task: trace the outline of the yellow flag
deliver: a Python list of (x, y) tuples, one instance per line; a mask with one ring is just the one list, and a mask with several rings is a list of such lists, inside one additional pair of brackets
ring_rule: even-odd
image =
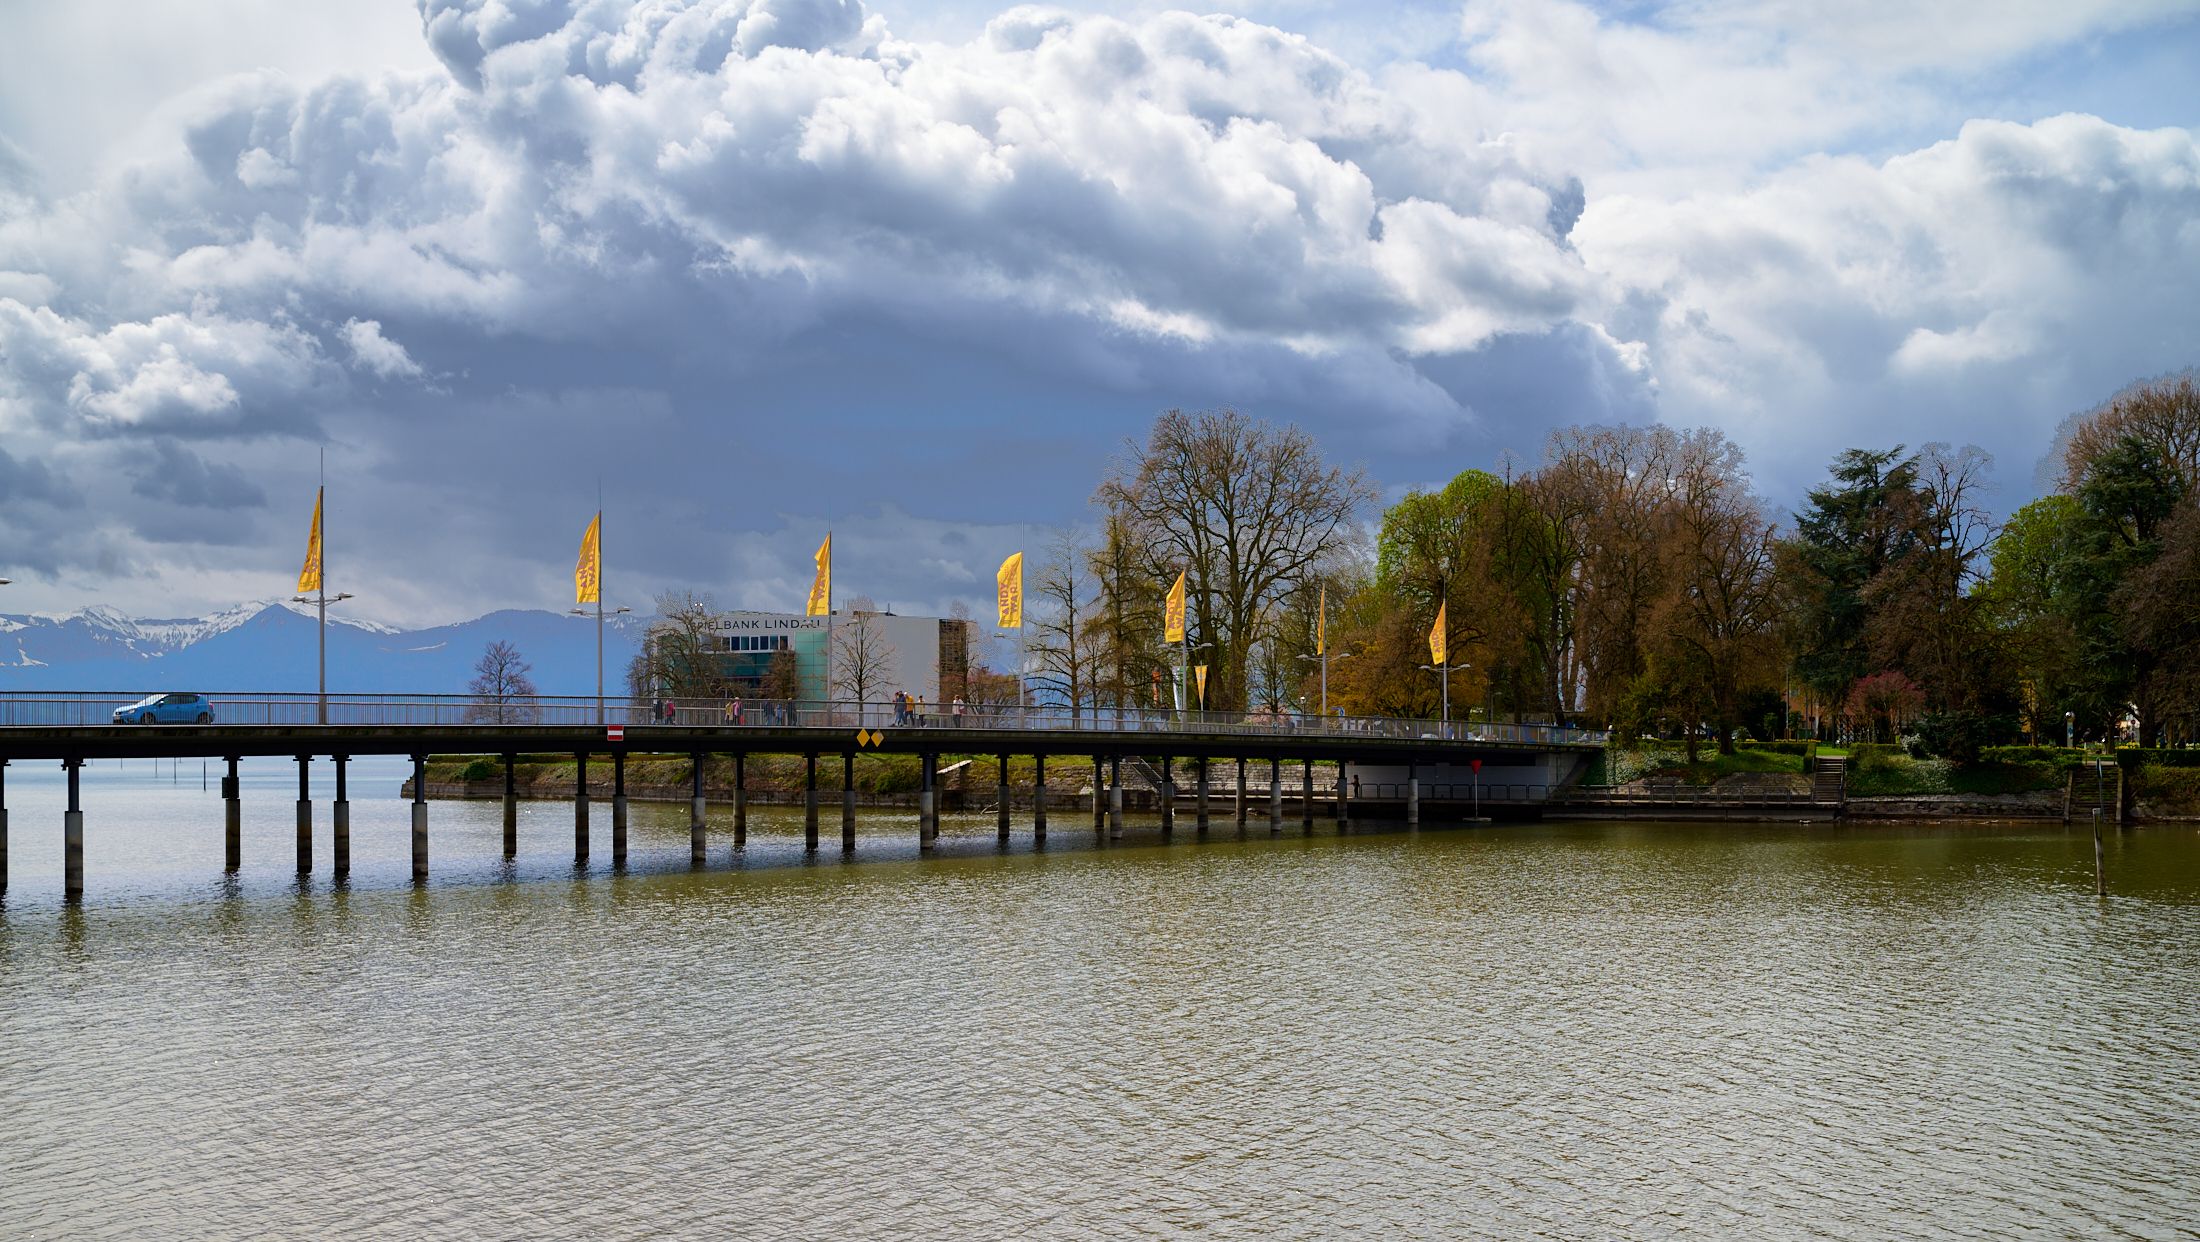
[(1434, 623), (1429, 633), (1429, 647), (1433, 663), (1439, 665), (1448, 665), (1447, 604), (1441, 604)]
[(1020, 551), (1005, 559), (997, 573), (997, 585), (999, 626), (1004, 629), (1020, 629), (1023, 603), (1023, 555)]
[(584, 532), (575, 569), (576, 603), (600, 603), (601, 562), (600, 531), (601, 514), (599, 510)]
[(1208, 678), (1208, 666), (1202, 664), (1195, 667), (1195, 674), (1198, 698), (1201, 710), (1204, 710), (1205, 691)]
[(317, 489), (315, 508), (313, 514), (307, 554), (300, 573), (297, 590), (301, 593), (321, 591), (322, 585), (323, 550), (322, 537), (322, 491)]
[(1165, 613), (1165, 641), (1172, 644), (1184, 642), (1186, 634), (1186, 574), (1181, 571), (1167, 597)]
[(832, 537), (829, 532), (815, 554), (816, 571), (806, 608), (806, 616), (831, 616), (831, 575)]
[(1326, 583), (1319, 588), (1315, 656), (1326, 655)]

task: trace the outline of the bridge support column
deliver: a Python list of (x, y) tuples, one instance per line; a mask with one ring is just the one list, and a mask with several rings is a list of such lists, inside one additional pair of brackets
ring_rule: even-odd
[(1417, 827), (1420, 822), (1420, 788), (1416, 768), (1409, 766), (1409, 778), (1407, 784), (1407, 823), (1409, 827)]
[(704, 783), (705, 776), (704, 755), (697, 752), (691, 756), (691, 790), (690, 855), (691, 867), (704, 865), (707, 852), (707, 802)]
[(1092, 807), (1094, 831), (1104, 831), (1106, 824), (1106, 791), (1107, 785), (1104, 759), (1096, 755), (1093, 760)]
[(1247, 793), (1246, 760), (1241, 756), (1236, 759), (1235, 822), (1241, 833), (1247, 824)]
[(997, 757), (998, 767), (997, 808), (997, 840), (1005, 845), (1010, 839), (1011, 831), (1010, 818), (1011, 789), (1008, 774), (1009, 755), (1002, 754)]
[(855, 756), (853, 752), (843, 752), (843, 779), (841, 821), (841, 844), (844, 853), (852, 853), (856, 847), (857, 796), (854, 781), (854, 768)]
[(1340, 834), (1348, 833), (1350, 827), (1347, 774), (1347, 761), (1340, 759), (1336, 763), (1337, 771), (1335, 796), (1336, 806), (1336, 826)]
[(241, 800), (238, 756), (226, 757), (227, 773), (223, 780), (225, 828), (225, 871), (233, 873), (241, 868)]
[(1109, 810), (1108, 831), (1111, 839), (1121, 839), (1123, 828), (1123, 817), (1124, 795), (1121, 770), (1121, 756), (1112, 758), (1110, 765)]
[(1313, 831), (1315, 820), (1313, 760), (1309, 758), (1303, 760), (1302, 775), (1302, 831), (1309, 834)]
[(734, 844), (737, 849), (745, 847), (747, 832), (747, 803), (745, 785), (745, 752), (734, 756), (733, 818), (734, 822)]
[[(425, 793), (425, 755), (414, 755), (414, 798), (411, 810), (412, 877), (416, 883), (425, 882), (428, 876), (429, 860), (428, 809)], [(584, 828), (583, 847), (585, 858), (585, 832)]]
[(5, 770), (8, 764), (8, 760), (0, 759), (0, 892), (4, 892), (7, 884), (7, 811), (4, 793)]
[(65, 898), (72, 902), (80, 900), (83, 892), (83, 815), (80, 804), (80, 771), (84, 760), (72, 758), (63, 761), (66, 776), (67, 796), (64, 820), (64, 854)]
[(1161, 807), (1161, 827), (1165, 838), (1173, 833), (1175, 822), (1175, 790), (1173, 757), (1164, 756), (1162, 760), (1160, 797)]
[(506, 754), (502, 756), (504, 781), (503, 804), (503, 853), (508, 859), (517, 855), (517, 835), (516, 754)]
[(806, 771), (805, 800), (805, 850), (809, 853), (816, 853), (819, 841), (819, 810), (817, 780), (817, 755), (813, 752), (805, 755)]
[(1034, 754), (1034, 766), (1033, 826), (1035, 844), (1044, 841), (1046, 834), (1046, 795), (1045, 754)]
[(311, 755), (296, 756), (298, 768), (299, 794), (296, 805), (296, 870), (299, 875), (310, 874), (312, 867), (312, 804), (310, 799), (309, 776)]
[(1196, 780), (1196, 829), (1201, 834), (1206, 834), (1210, 825), (1210, 760), (1204, 755), (1195, 760), (1197, 765)]
[(575, 812), (575, 865), (586, 863), (589, 856), (590, 844), (590, 814), (587, 771), (588, 755), (583, 752), (576, 754), (577, 766)]
[(624, 785), (626, 754), (623, 750), (613, 751), (612, 844), (612, 859), (614, 867), (624, 867), (627, 858), (628, 848), (628, 801)]
[(335, 778), (335, 798), (332, 804), (332, 870), (334, 875), (342, 876), (348, 875), (350, 859), (350, 832), (347, 781), (348, 755), (334, 755), (333, 759)]
[(1271, 757), (1269, 765), (1269, 828), (1272, 835), (1280, 834), (1283, 825), (1280, 757)]
[(935, 846), (938, 833), (937, 755), (926, 753), (921, 760), (923, 777), (920, 798), (920, 849), (929, 850)]

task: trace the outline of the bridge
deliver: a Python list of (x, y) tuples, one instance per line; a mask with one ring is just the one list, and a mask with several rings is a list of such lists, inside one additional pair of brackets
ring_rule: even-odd
[[(1119, 838), (1123, 829), (1125, 762), (1158, 773), (1159, 814), (1164, 833), (1186, 813), (1204, 830), (1214, 812), (1213, 766), (1234, 764), (1237, 806), (1245, 805), (1247, 764), (1266, 765), (1269, 828), (1281, 832), (1286, 785), (1295, 774), (1303, 824), (1316, 820), (1316, 764), (1333, 766), (1329, 808), (1341, 829), (1357, 815), (1421, 822), (1426, 793), (1434, 811), (1530, 810), (1578, 779), (1603, 735), (1548, 725), (1467, 724), (1380, 717), (1314, 717), (1275, 712), (1220, 712), (998, 705), (907, 711), (876, 703), (665, 700), (644, 704), (594, 698), (426, 695), (208, 694), (176, 724), (145, 722), (123, 710), (149, 696), (120, 692), (45, 692), (0, 696), (0, 889), (6, 882), (5, 770), (10, 763), (57, 760), (65, 769), (64, 884), (70, 898), (83, 891), (81, 769), (89, 759), (202, 758), (225, 760), (226, 869), (241, 866), (239, 761), (248, 757), (288, 757), (299, 763), (296, 848), (299, 873), (311, 872), (314, 840), (310, 761), (334, 760), (332, 867), (339, 876), (349, 871), (348, 759), (365, 754), (412, 758), (412, 875), (424, 881), (430, 857), (425, 763), (431, 754), (499, 755), (504, 759), (504, 851), (516, 854), (517, 795), (512, 766), (520, 754), (574, 755), (575, 860), (588, 858), (591, 828), (588, 765), (599, 758), (612, 768), (612, 861), (623, 864), (627, 850), (625, 772), (629, 755), (692, 755), (691, 862), (705, 864), (708, 829), (702, 758), (733, 758), (732, 825), (736, 849), (746, 843), (746, 758), (756, 754), (805, 758), (805, 847), (815, 852), (820, 840), (819, 760), (840, 756), (841, 849), (855, 850), (854, 759), (866, 753), (912, 754), (920, 759), (919, 841), (930, 849), (939, 835), (939, 770), (942, 755), (996, 756), (999, 767), (998, 830), (1004, 841), (1010, 832), (1009, 756), (1033, 756), (1032, 825), (1037, 840), (1047, 831), (1045, 764), (1050, 759), (1092, 763), (1094, 829)], [(1189, 791), (1178, 784), (1179, 764), (1191, 779)]]

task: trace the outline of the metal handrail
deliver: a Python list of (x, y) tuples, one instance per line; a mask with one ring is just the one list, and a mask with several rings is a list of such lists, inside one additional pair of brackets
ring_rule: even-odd
[[(902, 710), (890, 702), (727, 699), (598, 700), (592, 696), (526, 696), (501, 700), (466, 694), (202, 693), (209, 702), (213, 727), (339, 726), (576, 728), (595, 725), (696, 727), (1030, 730), (1101, 733), (1188, 733), (1257, 736), (1325, 736), (1525, 745), (1601, 745), (1604, 733), (1546, 724), (1448, 724), (1411, 718), (1322, 716), (1265, 711), (1235, 712), (1001, 704), (926, 704)], [(114, 723), (114, 711), (160, 692), (26, 691), (0, 694), (0, 727), (104, 727)]]

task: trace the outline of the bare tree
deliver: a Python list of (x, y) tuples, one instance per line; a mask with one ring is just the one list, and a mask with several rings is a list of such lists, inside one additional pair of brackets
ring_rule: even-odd
[(716, 696), (722, 682), (715, 623), (718, 610), (711, 596), (687, 591), (669, 591), (658, 596), (655, 602), (656, 617), (645, 634), (642, 651), (628, 669), (629, 688), (637, 700), (662, 696), (674, 698), (700, 698)]
[(1296, 427), (1277, 428), (1230, 409), (1189, 414), (1171, 409), (1157, 418), (1144, 445), (1135, 444), (1098, 491), (1101, 502), (1124, 522), (1146, 564), (1151, 592), (1160, 593), (1181, 569), (1188, 580), (1187, 623), (1198, 639), (1214, 644), (1208, 702), (1222, 709), (1244, 706), (1247, 692), (1247, 663), (1261, 614), (1352, 537), (1351, 520), (1374, 493), (1361, 474), (1325, 465), (1311, 437)]
[(1035, 596), (1038, 607), (1027, 611), (1024, 621), (1031, 641), (1029, 655), (1036, 663), (1033, 685), (1053, 691), (1069, 704), (1073, 721), (1079, 718), (1089, 698), (1097, 705), (1097, 681), (1103, 667), (1097, 611), (1098, 594), (1092, 571), (1091, 551), (1074, 527), (1063, 527), (1049, 546), (1048, 559), (1037, 577)]
[(885, 679), (890, 676), (896, 661), (896, 651), (872, 611), (853, 612), (852, 618), (837, 625), (832, 638), (832, 685), (836, 693), (865, 705), (871, 694), (883, 690)]
[(469, 685), (469, 691), (478, 700), (468, 711), (469, 719), (485, 723), (502, 724), (524, 723), (534, 717), (534, 707), (524, 701), (539, 693), (530, 676), (531, 665), (509, 641), (497, 640), (487, 645), (474, 668), (477, 675)]

